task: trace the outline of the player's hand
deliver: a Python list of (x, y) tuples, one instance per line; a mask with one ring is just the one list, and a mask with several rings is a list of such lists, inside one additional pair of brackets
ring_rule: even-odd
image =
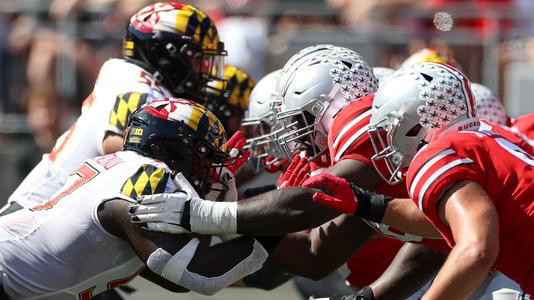
[(209, 193), (204, 197), (206, 200), (217, 201), (221, 201), (230, 202), (238, 200), (238, 193), (236, 185), (235, 178), (231, 171), (224, 167), (223, 167), (218, 175), (216, 180), (211, 184), (211, 189)]
[(184, 227), (188, 226), (182, 223), (182, 219), (189, 214), (189, 203), (191, 199), (185, 192), (180, 191), (176, 193), (157, 194), (138, 197), (137, 204), (130, 206), (129, 211), (131, 217), (131, 221), (135, 223), (145, 223), (144, 227), (151, 231), (157, 231), (176, 234), (186, 233), (190, 231)]
[(313, 195), (313, 200), (322, 205), (330, 207), (342, 213), (349, 214), (355, 214), (358, 208), (358, 198), (354, 192), (351, 184), (346, 179), (325, 173), (320, 173), (310, 178), (303, 183), (303, 187), (312, 188), (316, 188), (321, 190), (324, 192), (318, 192)]
[(246, 143), (246, 139), (242, 132), (238, 130), (232, 136), (227, 142), (226, 145), (229, 150), (229, 154), (232, 161), (226, 168), (230, 171), (232, 175), (236, 173), (246, 162), (250, 156), (250, 151), (244, 151), (243, 149)]
[(278, 180), (278, 188), (301, 186), (303, 182), (310, 178), (310, 171), (311, 169), (305, 152), (304, 151), (299, 154), (295, 155), (291, 163), (285, 172), (281, 174)]

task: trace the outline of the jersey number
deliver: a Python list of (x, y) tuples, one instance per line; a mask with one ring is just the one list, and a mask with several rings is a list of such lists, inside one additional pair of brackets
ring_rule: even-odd
[(77, 168), (73, 173), (80, 177), (74, 181), (70, 186), (66, 187), (63, 191), (42, 204), (40, 204), (30, 209), (34, 211), (45, 209), (49, 209), (53, 207), (60, 199), (70, 194), (79, 187), (86, 183), (98, 175), (100, 172), (86, 162)]

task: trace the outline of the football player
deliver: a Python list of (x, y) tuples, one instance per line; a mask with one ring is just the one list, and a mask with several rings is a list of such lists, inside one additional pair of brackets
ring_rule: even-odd
[[(410, 203), (403, 199), (387, 200), (380, 204), (381, 210), (386, 206), (383, 222), (422, 235), (432, 235), (431, 231), (437, 229), (452, 249), (445, 262), (423, 299), (459, 299), (467, 297), (486, 277), (491, 268), (495, 268), (517, 282), (526, 293), (532, 294), (534, 290), (534, 279), (532, 275), (534, 241), (530, 233), (534, 228), (532, 220), (534, 213), (532, 202), (534, 171), (534, 158), (529, 146), (521, 138), (496, 124), (476, 118), (474, 99), (467, 78), (450, 65), (423, 63), (398, 70), (378, 91), (375, 98), (368, 132), (375, 147), (374, 164), (382, 163), (387, 166), (380, 174), (391, 183), (405, 181), (412, 200), (432, 224), (414, 223), (414, 217), (401, 213)], [(360, 204), (374, 206), (376, 201), (366, 201), (365, 196), (376, 197), (350, 186), (344, 179), (339, 179), (327, 174), (321, 174), (304, 184), (312, 186), (320, 185), (334, 193), (334, 197), (324, 194), (316, 194), (316, 200), (325, 203), (344, 203), (357, 210)]]
[[(286, 64), (278, 82), (282, 92), (281, 98), (283, 100), (278, 117), (284, 124), (283, 128), (276, 131), (276, 139), (281, 149), (288, 157), (292, 157), (294, 153), (304, 149), (323, 166), (331, 160), (334, 164), (326, 171), (364, 182), (371, 188), (375, 189), (377, 184), (385, 188), (390, 187), (377, 176), (370, 176), (374, 173), (370, 158), (373, 153), (373, 149), (365, 133), (366, 125), (370, 116), (369, 110), (372, 102), (372, 95), (352, 102), (351, 101), (376, 90), (376, 80), (373, 76), (371, 68), (355, 52), (342, 48), (322, 45), (305, 49), (295, 56)], [(334, 270), (341, 264), (347, 261), (373, 234), (371, 227), (350, 216), (342, 216), (332, 222), (311, 232), (316, 235), (316, 249), (322, 249), (322, 253), (337, 253), (335, 261), (329, 254), (329, 262), (309, 264), (314, 266), (313, 271), (305, 273), (290, 264), (298, 264), (294, 260), (278, 267), (291, 272), (317, 278)], [(281, 197), (280, 193), (272, 197), (281, 202), (288, 201), (279, 207), (274, 206), (271, 197), (262, 196), (272, 208), (277, 209), (276, 216), (273, 210), (253, 211), (242, 213), (245, 218), (254, 215), (256, 226), (248, 228), (248, 224), (243, 227), (244, 232), (259, 230), (263, 234), (295, 231), (310, 228), (310, 220), (318, 217), (325, 221), (335, 216), (325, 207), (318, 207), (302, 202), (301, 215), (311, 217), (298, 220), (299, 214), (291, 211), (297, 209), (300, 197), (294, 194), (302, 193), (307, 194), (305, 190), (294, 190)], [(392, 239), (371, 241), (348, 265), (356, 271), (348, 276), (352, 284), (362, 287), (374, 281), (389, 264), (402, 244)], [(408, 296), (416, 289), (405, 284), (394, 292)], [(321, 232), (339, 238), (329, 238), (333, 242), (321, 244), (324, 238), (320, 238)], [(240, 205), (244, 202), (238, 202), (237, 207), (238, 220), (237, 226), (241, 233), (240, 221), (241, 216)], [(280, 223), (286, 213), (291, 212), (291, 221)], [(396, 237), (402, 237), (401, 233), (387, 230), (387, 226), (382, 228)], [(427, 265), (434, 265), (435, 259), (429, 259)], [(334, 143), (335, 135), (339, 135), (340, 141)], [(403, 189), (399, 188), (397, 194), (404, 195)], [(306, 261), (306, 256), (301, 254), (302, 261)], [(405, 238), (418, 238), (407, 234)], [(374, 268), (365, 268), (371, 264)], [(143, 215), (141, 221), (146, 221)], [(281, 245), (278, 249), (285, 249)]]
[(152, 3), (131, 17), (123, 44), (123, 59), (110, 59), (102, 66), (92, 94), (84, 101), (81, 116), (57, 141), (55, 146), (30, 173), (11, 196), (1, 214), (6, 214), (21, 208), (29, 208), (47, 199), (65, 183), (68, 174), (87, 158), (122, 150), (124, 128), (130, 114), (148, 100), (171, 96), (171, 95), (197, 99), (202, 99), (208, 80), (215, 79), (213, 70), (222, 71), (221, 61), (225, 53), (214, 24), (204, 12), (190, 5), (174, 2)]
[[(341, 111), (337, 112), (328, 135), (329, 139), (331, 159), (334, 165), (327, 172), (334, 170), (346, 172), (342, 177), (352, 177), (359, 169), (362, 173), (358, 176), (354, 176), (359, 182), (369, 181), (368, 185), (376, 190), (388, 193), (407, 196), (406, 189), (399, 185), (391, 187), (381, 180), (371, 159), (374, 153), (373, 147), (365, 131), (370, 118), (370, 111), (372, 103), (372, 95), (347, 104)], [(375, 282), (374, 289), (388, 290), (389, 285), (399, 287), (390, 292), (398, 293), (386, 296), (375, 292), (377, 297), (398, 297), (407, 296), (414, 292), (440, 265), (445, 256), (423, 246), (407, 244), (401, 254), (402, 259), (397, 259), (395, 265), (391, 268), (382, 281)], [(299, 107), (306, 111), (300, 113), (307, 122), (314, 119), (307, 116), (318, 112), (317, 106), (324, 104), (319, 97), (310, 97), (314, 93), (326, 95), (325, 91), (308, 91), (305, 84), (317, 87), (317, 83), (309, 80), (310, 74), (315, 74), (308, 69), (301, 67), (304, 72), (288, 75), (294, 85), (289, 84), (288, 88), (293, 94), (287, 92), (285, 102), (288, 107), (281, 107), (281, 111), (288, 110), (289, 114), (280, 113), (281, 117), (298, 115), (299, 111), (290, 105), (298, 107), (298, 101), (305, 101), (306, 103)], [(368, 270), (364, 272), (353, 272), (354, 275), (349, 277), (353, 284), (363, 285), (368, 284), (378, 277), (391, 261), (401, 244), (395, 245), (394, 241), (386, 240), (391, 245), (385, 246), (376, 241), (371, 242), (366, 248), (371, 250), (367, 253), (381, 257), (382, 269), (376, 267), (377, 263), (373, 264), (373, 274)], [(288, 130), (278, 134), (282, 140), (282, 149), (287, 153), (295, 153), (290, 147), (298, 148), (300, 146), (290, 143), (298, 140), (298, 135), (307, 139), (302, 143), (306, 148), (310, 145), (318, 146), (317, 141), (322, 140), (316, 135), (316, 126), (321, 122), (315, 119), (315, 124), (298, 127), (292, 131)], [(421, 241), (420, 237), (404, 233), (384, 225), (376, 224), (375, 226), (386, 234), (406, 241)], [(370, 257), (365, 255), (365, 248), (348, 264), (356, 269), (365, 265), (370, 261)], [(311, 210), (300, 213), (311, 218), (307, 220), (309, 225), (314, 216), (320, 218), (318, 212), (316, 216)], [(425, 240), (426, 243), (445, 251), (442, 243)], [(245, 219), (257, 213), (257, 218), (261, 218), (260, 212), (251, 210), (243, 214)], [(352, 236), (352, 246), (359, 245), (353, 232), (347, 231), (349, 241)], [(365, 242), (365, 229), (359, 229), (359, 233)], [(332, 233), (332, 226), (321, 228), (326, 232)], [(298, 82), (299, 77), (307, 79), (306, 84)], [(313, 150), (309, 153), (323, 153), (322, 149)], [(393, 269), (399, 265), (403, 266), (402, 272)], [(239, 210), (242, 203), (237, 204), (237, 214), (241, 214)], [(361, 254), (362, 260), (358, 263), (354, 263)], [(409, 270), (415, 277), (406, 276)], [(377, 177), (375, 182), (371, 177), (372, 173)], [(293, 225), (299, 224), (297, 220), (293, 218)], [(411, 213), (418, 214), (413, 206)], [(278, 211), (276, 217), (280, 218), (282, 214)], [(315, 264), (318, 273), (321, 266)], [(301, 95), (305, 95), (309, 97), (298, 99)], [(328, 106), (329, 102), (325, 111), (336, 105)], [(290, 212), (292, 208), (288, 205), (286, 209)], [(316, 59), (309, 65), (316, 65)], [(368, 277), (358, 281), (358, 277)], [(398, 285), (391, 284), (395, 279)], [(265, 230), (260, 226), (256, 230)], [(392, 254), (387, 254), (383, 251), (390, 251)], [(271, 224), (270, 228), (279, 227)], [(285, 124), (295, 123), (291, 120)], [(349, 247), (339, 247), (345, 249), (352, 249)], [(264, 213), (270, 218), (269, 212)], [(257, 202), (251, 202), (261, 207)], [(421, 265), (425, 268), (418, 270)], [(325, 61), (325, 56), (320, 58)], [(342, 228), (338, 223), (333, 223)], [(313, 99), (308, 102), (305, 99)], [(426, 254), (426, 260), (422, 258)], [(362, 273), (366, 276), (358, 275)]]
[(228, 135), (231, 136), (240, 129), (245, 113), (249, 106), (249, 99), (251, 92), (256, 84), (249, 74), (242, 70), (232, 65), (226, 65), (224, 68), (224, 81), (217, 80), (209, 81), (207, 89), (207, 98), (206, 102), (202, 104), (216, 115), (222, 123)]
[(28, 209), (21, 210), (0, 218), (0, 263), (2, 287), (0, 294), (11, 299), (46, 297), (53, 299), (69, 296), (73, 299), (89, 299), (94, 295), (126, 283), (139, 274), (165, 288), (178, 292), (190, 290), (209, 295), (260, 268), (267, 256), (269, 247), (250, 237), (242, 237), (210, 246), (209, 237), (151, 233), (130, 222), (128, 207), (138, 196), (161, 192), (189, 194), (203, 198), (211, 188), (211, 174), (223, 166), (228, 159), (225, 149), (226, 137), (222, 125), (214, 115), (199, 104), (184, 99), (164, 99), (151, 101), (132, 114), (127, 128), (123, 151), (86, 160), (70, 174), (66, 184), (47, 201)]

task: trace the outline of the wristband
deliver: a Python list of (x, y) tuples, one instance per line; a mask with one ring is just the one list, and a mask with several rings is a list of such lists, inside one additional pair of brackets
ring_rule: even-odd
[(351, 183), (352, 189), (357, 198), (358, 206), (355, 215), (376, 223), (381, 223), (385, 213), (386, 208), (388, 204), (392, 197), (387, 196), (380, 194), (373, 193), (363, 189)]

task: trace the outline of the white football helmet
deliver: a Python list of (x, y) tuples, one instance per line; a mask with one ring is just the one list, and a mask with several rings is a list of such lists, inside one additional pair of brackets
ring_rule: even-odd
[(282, 70), (276, 70), (263, 77), (255, 86), (250, 94), (249, 103), (249, 107), (245, 117), (242, 122), (243, 131), (247, 136), (247, 143), (244, 148), (249, 150), (251, 154), (250, 158), (254, 165), (256, 174), (266, 167), (266, 165), (275, 163), (277, 158), (281, 158), (281, 153), (277, 149), (273, 142), (271, 131), (275, 128), (275, 124), (277, 123), (276, 114), (279, 103), (277, 99), (274, 95), (276, 81)]
[(368, 131), (376, 154), (371, 158), (378, 173), (390, 184), (398, 183), (403, 179), (400, 170), (407, 167), (420, 147), (445, 130), (473, 127), (479, 125), (474, 100), (469, 81), (461, 72), (449, 65), (437, 63), (421, 63), (405, 67), (392, 74), (388, 79), (378, 90), (375, 95), (370, 123)]
[(373, 72), (375, 77), (377, 78), (379, 86), (383, 84), (388, 77), (395, 72), (395, 70), (390, 68), (384, 67), (373, 67)]
[(505, 109), (500, 100), (490, 89), (480, 84), (476, 83), (471, 83), (471, 87), (475, 98), (477, 114), (480, 119), (485, 119), (490, 121), (490, 122), (506, 126), (508, 126), (510, 122), (510, 118), (506, 113)]
[(376, 91), (378, 84), (371, 67), (362, 57), (355, 52), (347, 48), (330, 45), (319, 45), (306, 48), (298, 53), (288, 61), (278, 79), (276, 91), (282, 102), (279, 108), (277, 116), (281, 127), (275, 134), (275, 141), (284, 155), (291, 161), (293, 155), (306, 149), (310, 160), (314, 160), (325, 152), (328, 148), (327, 136), (335, 114), (349, 102)]

